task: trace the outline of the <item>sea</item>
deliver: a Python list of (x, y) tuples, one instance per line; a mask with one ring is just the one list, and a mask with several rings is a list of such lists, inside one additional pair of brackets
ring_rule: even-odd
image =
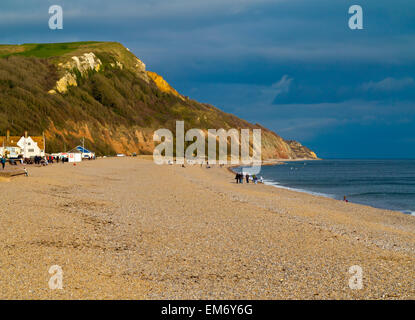
[[(262, 176), (265, 184), (271, 185), (279, 188), (283, 188), (341, 200), (345, 197), (348, 201), (378, 208), (400, 211), (406, 214), (415, 215), (415, 159), (409, 160), (364, 160), (337, 159), (333, 160), (303, 161), (291, 161), (280, 165), (262, 166), (261, 171), (257, 176)], [(247, 170), (240, 168), (234, 171)]]

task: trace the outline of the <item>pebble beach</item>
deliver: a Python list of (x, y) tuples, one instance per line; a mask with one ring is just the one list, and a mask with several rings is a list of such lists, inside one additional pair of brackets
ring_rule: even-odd
[[(84, 161), (76, 165), (57, 163), (44, 167), (28, 167), (30, 177), (20, 176), (0, 181), (0, 298), (5, 299), (415, 299), (415, 217), (392, 211), (384, 210), (259, 184), (235, 184), (234, 176), (227, 168), (171, 165), (158, 166), (148, 159), (124, 157)], [(48, 284), (52, 275), (48, 271), (53, 264), (63, 269), (62, 289), (51, 289)], [(349, 286), (351, 266), (360, 266), (363, 276), (361, 289), (353, 289)]]

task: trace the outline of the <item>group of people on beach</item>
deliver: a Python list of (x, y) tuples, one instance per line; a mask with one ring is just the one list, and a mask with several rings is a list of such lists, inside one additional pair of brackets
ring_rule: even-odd
[(23, 165), (24, 164), (30, 164), (41, 165), (45, 166), (49, 164), (53, 164), (55, 162), (59, 163), (60, 162), (64, 163), (69, 161), (69, 159), (65, 157), (56, 156), (52, 156), (48, 155), (49, 156), (40, 157), (42, 156), (36, 156), (32, 158), (26, 158), (24, 159), (20, 157), (16, 159), (8, 159), (4, 156), (0, 156), (0, 162), (3, 170), (5, 170), (6, 163), (9, 162), (10, 165), (16, 165), (19, 163)]
[(258, 177), (254, 174), (255, 175), (250, 175), (246, 173), (241, 173), (237, 172), (235, 178), (237, 184), (243, 184), (244, 179), (246, 182), (248, 184), (251, 179), (255, 185), (256, 183), (257, 185), (258, 181), (263, 184), (263, 180), (262, 175), (258, 180)]
[(60, 158), (62, 157), (52, 156), (47, 156), (43, 157), (39, 156), (35, 156), (33, 160), (33, 162), (32, 161), (31, 159), (27, 159), (25, 162), (29, 164), (33, 163), (34, 161), (34, 164), (41, 165), (45, 166), (49, 164), (53, 164), (55, 160), (58, 164), (60, 160), (62, 160), (62, 162), (64, 162), (63, 159)]

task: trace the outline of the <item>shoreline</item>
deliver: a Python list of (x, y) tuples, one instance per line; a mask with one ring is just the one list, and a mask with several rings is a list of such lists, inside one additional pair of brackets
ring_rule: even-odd
[[(343, 202), (343, 200), (334, 198), (327, 194), (323, 193), (316, 192), (304, 189), (300, 189), (292, 187), (280, 185), (278, 181), (268, 180), (264, 179), (264, 184), (272, 187), (291, 191), (314, 196), (321, 197), (334, 200)], [(415, 211), (407, 210), (398, 210), (386, 208), (381, 208), (373, 206), (369, 204), (364, 204), (351, 201), (350, 202), (357, 205), (368, 206), (372, 208), (382, 210), (386, 210), (406, 215), (411, 216), (415, 216)], [(239, 165), (227, 167), (230, 173), (235, 174), (235, 170), (234, 172), (233, 169), (243, 167)], [(280, 165), (284, 164), (283, 162), (281, 163), (273, 163), (267, 165)], [(305, 159), (297, 161), (306, 161)], [(322, 160), (321, 158), (317, 160)], [(296, 161), (298, 160), (291, 160)]]
[[(172, 165), (159, 166), (148, 160), (125, 157), (85, 161), (77, 165), (55, 164), (45, 167), (28, 167), (29, 177), (17, 177), (0, 185), (0, 198), (5, 205), (0, 207), (0, 284), (3, 299), (285, 299), (415, 299), (415, 219), (395, 212), (301, 193), (260, 184), (236, 184), (228, 168)], [(349, 266), (360, 265), (364, 272), (364, 289), (352, 291), (348, 286)], [(49, 269), (53, 264), (61, 266), (64, 273), (64, 290), (48, 289)]]

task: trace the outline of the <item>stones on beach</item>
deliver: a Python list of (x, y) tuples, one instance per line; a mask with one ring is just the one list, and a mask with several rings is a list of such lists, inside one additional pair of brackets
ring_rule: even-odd
[[(173, 166), (156, 166), (150, 161), (125, 161), (120, 168), (116, 159), (107, 159), (91, 163), (83, 163), (75, 170), (56, 166), (34, 170), (35, 180), (14, 179), (9, 183), (0, 198), (6, 205), (0, 209), (1, 274), (10, 281), (2, 287), (3, 298), (78, 298), (229, 299), (276, 299), (280, 298), (331, 299), (392, 299), (413, 297), (414, 284), (407, 280), (414, 277), (414, 255), (413, 224), (408, 219), (386, 214), (377, 218), (378, 210), (359, 211), (359, 206), (344, 207), (335, 202), (306, 195), (293, 196), (292, 192), (260, 186), (253, 191), (230, 183), (227, 172), (188, 167), (184, 170)], [(62, 266), (64, 273), (64, 291), (51, 293), (47, 287), (48, 267), (55, 264)], [(348, 286), (349, 266), (361, 265), (364, 271), (364, 289), (352, 291)], [(24, 198), (17, 196), (23, 187), (26, 193)], [(33, 207), (30, 211), (26, 210), (30, 202)]]

